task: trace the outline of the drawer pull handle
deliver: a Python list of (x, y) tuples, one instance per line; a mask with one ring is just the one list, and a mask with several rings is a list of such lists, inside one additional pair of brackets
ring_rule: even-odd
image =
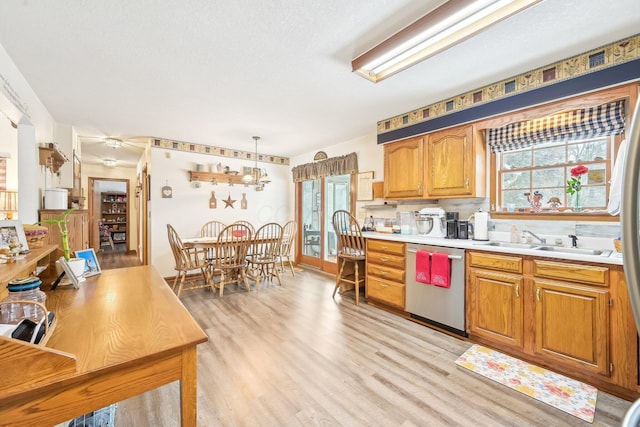
[(516, 297), (518, 298), (520, 297), (519, 288), (520, 287), (519, 284), (517, 284), (515, 289)]
[(381, 249), (384, 250), (388, 249), (388, 246), (382, 246)]
[(383, 270), (379, 270), (379, 273), (382, 275), (386, 275), (390, 272)]
[(385, 262), (389, 261), (389, 258), (385, 257), (380, 257), (380, 261)]

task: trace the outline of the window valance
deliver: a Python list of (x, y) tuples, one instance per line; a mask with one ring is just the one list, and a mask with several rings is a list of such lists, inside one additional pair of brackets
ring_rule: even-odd
[(613, 102), (583, 109), (560, 113), (544, 118), (513, 123), (499, 128), (489, 129), (487, 139), (492, 152), (505, 152), (525, 148), (540, 143), (554, 141), (565, 141), (616, 135), (622, 133), (625, 127), (624, 100), (619, 100)]
[(332, 175), (354, 174), (358, 172), (357, 154), (355, 152), (342, 156), (329, 158), (321, 161), (299, 165), (292, 168), (293, 180), (295, 182), (299, 182), (307, 180), (317, 179)]

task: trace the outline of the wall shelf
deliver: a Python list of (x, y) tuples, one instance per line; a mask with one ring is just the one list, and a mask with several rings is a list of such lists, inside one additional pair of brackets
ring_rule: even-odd
[(209, 172), (193, 171), (189, 171), (189, 179), (192, 183), (193, 181), (206, 182), (211, 182), (215, 179), (218, 184), (226, 184), (230, 183), (235, 184), (244, 184), (242, 181), (243, 176), (240, 174), (230, 174)]
[(46, 147), (39, 147), (39, 164), (46, 167), (50, 169), (52, 173), (58, 173), (60, 167), (69, 160), (62, 152), (58, 150), (57, 145), (53, 143), (49, 143)]

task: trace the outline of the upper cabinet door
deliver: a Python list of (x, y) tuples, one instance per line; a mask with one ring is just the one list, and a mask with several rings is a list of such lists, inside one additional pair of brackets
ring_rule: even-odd
[(422, 198), (424, 187), (423, 183), (424, 175), (423, 161), (424, 157), (424, 138), (419, 136), (384, 145), (384, 197), (392, 199), (415, 198)]
[(474, 141), (473, 128), (470, 124), (433, 133), (429, 135), (427, 151), (426, 172), (426, 197), (433, 198), (480, 197), (484, 196), (485, 190), (485, 176), (484, 172), (485, 156), (484, 146), (481, 141)]

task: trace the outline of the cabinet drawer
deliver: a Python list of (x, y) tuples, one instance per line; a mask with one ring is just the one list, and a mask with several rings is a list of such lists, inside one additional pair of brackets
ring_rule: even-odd
[(386, 266), (396, 268), (405, 269), (405, 257), (403, 256), (384, 253), (372, 251), (368, 250), (366, 255), (367, 257), (367, 263), (378, 264), (382, 266)]
[(470, 266), (484, 267), (517, 273), (523, 273), (523, 262), (522, 258), (495, 254), (472, 252), (468, 252), (468, 260)]
[(609, 268), (597, 266), (574, 264), (533, 259), (534, 271), (534, 275), (538, 277), (555, 278), (575, 282), (592, 284), (596, 285), (607, 286), (609, 282)]
[(367, 275), (371, 275), (376, 276), (389, 280), (399, 282), (403, 284), (405, 283), (405, 271), (400, 269), (392, 268), (386, 265), (371, 264), (367, 259)]
[(400, 308), (404, 310), (405, 306), (405, 287), (404, 285), (376, 278), (368, 277), (366, 291), (367, 298), (379, 301), (388, 305)]
[(367, 239), (367, 250), (372, 251), (384, 252), (388, 254), (393, 254), (403, 256), (405, 255), (405, 243), (371, 239)]

